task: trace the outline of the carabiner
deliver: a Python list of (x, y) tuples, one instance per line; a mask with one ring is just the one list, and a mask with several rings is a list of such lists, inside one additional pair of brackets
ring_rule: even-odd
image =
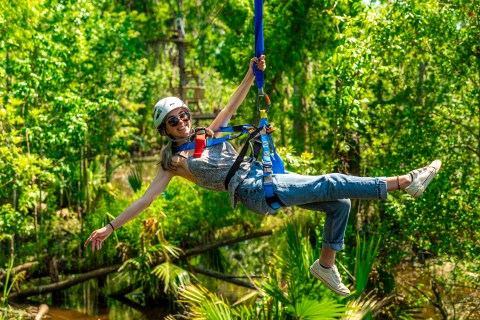
[[(263, 88), (259, 88), (258, 91), (256, 102), (257, 109), (258, 111), (263, 110), (267, 113), (270, 109), (271, 105), (271, 101), (268, 95), (264, 92)], [(260, 100), (261, 97), (264, 97), (265, 101), (264, 105), (263, 103), (263, 106)]]

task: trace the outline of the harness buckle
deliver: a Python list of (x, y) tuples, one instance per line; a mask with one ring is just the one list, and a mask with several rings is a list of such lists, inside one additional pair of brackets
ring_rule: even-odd
[(249, 134), (251, 134), (258, 129), (254, 126), (251, 126), (245, 129), (247, 130)]
[(263, 178), (264, 184), (273, 183), (273, 178), (270, 174), (269, 176), (263, 176)]

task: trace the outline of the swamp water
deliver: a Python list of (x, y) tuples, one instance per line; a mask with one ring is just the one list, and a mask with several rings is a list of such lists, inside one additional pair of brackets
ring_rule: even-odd
[[(95, 278), (84, 283), (76, 285), (59, 293), (58, 296), (59, 303), (53, 306), (51, 293), (38, 299), (43, 303), (47, 303), (49, 307), (48, 319), (57, 320), (71, 320), (75, 319), (86, 320), (163, 320), (165, 316), (175, 313), (169, 309), (168, 303), (151, 306), (143, 306), (140, 302), (142, 298), (141, 292), (127, 295), (128, 299), (120, 299), (109, 297), (106, 292), (108, 288), (101, 288)], [(208, 288), (213, 291), (218, 293), (230, 301), (235, 301), (250, 290), (238, 286), (198, 275), (197, 278)]]

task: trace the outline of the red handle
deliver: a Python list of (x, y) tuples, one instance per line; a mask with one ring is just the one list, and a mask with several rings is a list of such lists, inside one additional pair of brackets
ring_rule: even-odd
[(200, 158), (206, 145), (205, 141), (206, 137), (206, 135), (204, 134), (197, 134), (196, 137), (195, 141), (194, 158)]

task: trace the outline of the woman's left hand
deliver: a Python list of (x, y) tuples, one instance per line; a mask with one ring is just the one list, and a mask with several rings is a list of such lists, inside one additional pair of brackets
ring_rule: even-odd
[(107, 239), (113, 231), (111, 227), (107, 226), (108, 227), (103, 227), (92, 232), (90, 236), (86, 241), (84, 245), (86, 247), (88, 246), (91, 241), (92, 248), (91, 246), (92, 251), (99, 250), (103, 247), (102, 246), (103, 241)]

